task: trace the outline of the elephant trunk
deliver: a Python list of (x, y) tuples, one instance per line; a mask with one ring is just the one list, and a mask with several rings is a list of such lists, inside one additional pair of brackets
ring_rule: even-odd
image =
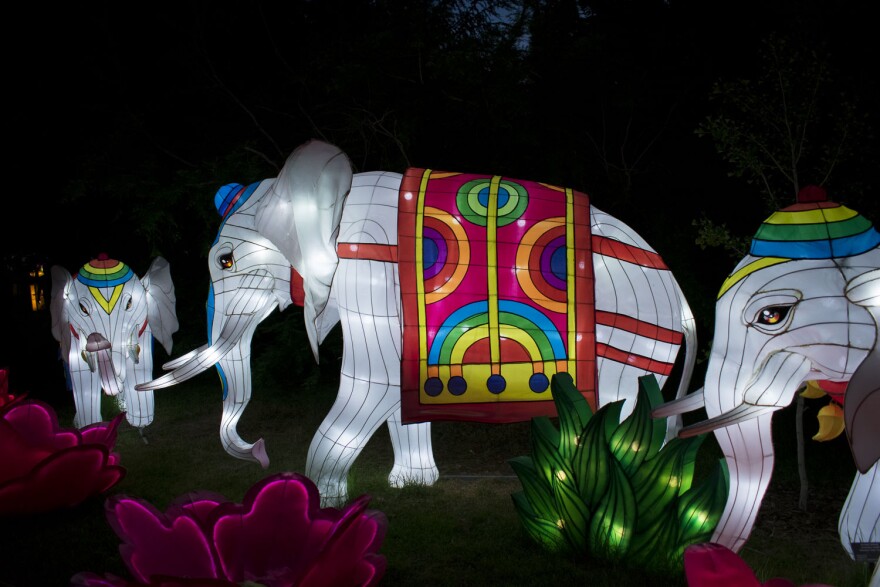
[[(212, 294), (209, 298), (208, 308), (212, 339), (210, 343), (167, 363), (163, 367), (172, 371), (152, 381), (137, 385), (136, 390), (143, 391), (167, 387), (183, 382), (216, 365), (223, 385), (223, 408), (220, 431), (221, 443), (226, 451), (237, 458), (254, 461), (267, 469), (269, 461), (262, 438), (252, 444), (243, 440), (237, 432), (237, 425), (251, 397), (252, 384), (251, 379), (250, 354), (252, 338), (257, 325), (272, 312), (278, 303), (273, 293), (273, 280), (267, 272), (261, 271), (244, 277), (241, 284), (231, 297), (219, 300)], [(222, 308), (224, 312), (214, 312), (215, 307)]]
[(223, 405), (220, 430), (220, 440), (225, 451), (234, 457), (259, 463), (265, 470), (270, 463), (262, 437), (252, 444), (243, 440), (237, 430), (237, 425), (251, 398), (252, 390), (250, 355), (250, 343), (254, 328), (251, 328), (235, 347), (221, 358), (217, 366), (223, 386)]
[[(101, 385), (105, 393), (110, 396), (119, 396), (123, 388), (124, 372), (117, 372), (116, 363), (113, 358), (112, 345), (101, 333), (92, 333), (88, 335), (83, 355), (85, 360), (93, 371), (97, 370), (101, 381)], [(120, 361), (120, 365), (124, 365), (124, 361)]]
[(711, 540), (729, 548), (735, 552), (739, 551), (749, 537), (771, 478), (774, 464), (774, 451), (772, 441), (772, 413), (766, 413), (760, 416), (715, 430), (715, 436), (727, 463), (729, 478), (729, 491), (727, 503)]

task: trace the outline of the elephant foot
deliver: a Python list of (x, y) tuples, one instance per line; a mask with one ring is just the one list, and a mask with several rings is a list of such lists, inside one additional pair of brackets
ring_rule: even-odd
[(348, 501), (347, 482), (316, 482), (321, 498), (320, 501), (322, 508), (343, 508)]
[(390, 486), (396, 488), (401, 488), (407, 485), (431, 486), (439, 479), (439, 471), (435, 466), (424, 468), (407, 467), (395, 465), (389, 475), (388, 480)]

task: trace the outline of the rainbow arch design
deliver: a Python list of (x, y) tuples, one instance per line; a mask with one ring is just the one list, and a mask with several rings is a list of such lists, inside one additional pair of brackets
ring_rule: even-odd
[(445, 419), (497, 422), (523, 421), (539, 415), (555, 415), (555, 406), (547, 389), (553, 373), (569, 372), (586, 398), (595, 406), (596, 373), (595, 332), (589, 202), (585, 194), (553, 185), (501, 177), (410, 168), (401, 183), (398, 213), (398, 243), (403, 325), (402, 366), (402, 418), (405, 423)]

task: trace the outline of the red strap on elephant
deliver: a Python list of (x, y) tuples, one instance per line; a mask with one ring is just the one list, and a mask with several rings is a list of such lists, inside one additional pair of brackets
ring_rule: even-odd
[(291, 265), (290, 269), (291, 273), (290, 272), (289, 288), (290, 296), (294, 304), (300, 307), (304, 307), (304, 298), (305, 296), (303, 284), (303, 277)]

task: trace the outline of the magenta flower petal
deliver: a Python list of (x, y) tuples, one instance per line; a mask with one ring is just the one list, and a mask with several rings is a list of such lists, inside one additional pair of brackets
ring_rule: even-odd
[(75, 506), (91, 496), (104, 492), (119, 482), (125, 476), (125, 469), (119, 465), (118, 455), (112, 452), (121, 415), (108, 424), (96, 425), (85, 437), (96, 442), (85, 442), (79, 430), (59, 428), (56, 412), (47, 404), (36, 400), (29, 400), (0, 411), (0, 515), (15, 514), (28, 514)]
[[(125, 564), (136, 580), (149, 583), (152, 576), (161, 575), (176, 577), (219, 578), (209, 538), (197, 518), (191, 517), (186, 509), (174, 506), (164, 515), (149, 503), (122, 495), (108, 498), (105, 508), (108, 520), (116, 533), (124, 541), (119, 550)], [(216, 503), (211, 502), (211, 508), (216, 507)]]
[(71, 448), (52, 454), (41, 462), (28, 474), (0, 485), (0, 515), (15, 514), (29, 514), (76, 506), (92, 496), (104, 492), (119, 482), (125, 476), (125, 468), (108, 465), (107, 449), (99, 445), (86, 445)]
[(121, 413), (108, 422), (99, 422), (88, 425), (79, 430), (82, 439), (82, 443), (95, 443), (102, 444), (112, 449), (115, 445), (119, 426), (125, 414)]
[(369, 586), (376, 585), (382, 577), (386, 569), (386, 558), (377, 554), (387, 530), (387, 518), (380, 512), (366, 509), (369, 501), (369, 497), (363, 496), (351, 504), (343, 513), (343, 517), (335, 524), (327, 543), (317, 559), (313, 561), (307, 573), (299, 584), (301, 587), (329, 585), (350, 585)]
[(701, 543), (691, 545), (686, 548), (684, 554), (684, 569), (689, 587), (760, 587), (760, 583), (751, 569), (736, 553), (722, 545), (714, 543)]
[[(318, 490), (310, 478), (294, 473), (280, 473), (264, 479), (250, 488), (241, 504), (229, 502), (221, 496), (205, 492), (191, 492), (176, 499), (164, 514), (145, 501), (120, 495), (108, 498), (106, 508), (108, 521), (123, 541), (120, 552), (135, 581), (124, 587), (167, 587), (201, 585), (205, 587), (234, 586), (248, 580), (268, 587), (317, 586), (370, 586), (378, 583), (386, 569), (385, 558), (377, 553), (387, 530), (387, 518), (379, 512), (366, 509), (370, 498), (363, 496), (344, 509), (321, 508)], [(80, 573), (76, 576), (84, 587), (118, 587), (114, 577)]]
[(320, 509), (320, 497), (314, 484), (306, 478), (292, 473), (286, 473), (267, 478), (251, 487), (241, 504), (224, 505), (214, 527), (214, 540), (226, 577), (234, 581), (239, 581), (270, 576), (274, 570), (285, 569), (291, 577), (299, 577), (307, 564), (320, 552), (333, 525), (340, 515), (337, 509)]
[(60, 429), (55, 411), (49, 405), (37, 400), (30, 400), (16, 404), (2, 414), (2, 418), (11, 425), (24, 440), (28, 444), (36, 448), (53, 450), (53, 452), (68, 447), (78, 445), (81, 441), (81, 437), (77, 429)]

